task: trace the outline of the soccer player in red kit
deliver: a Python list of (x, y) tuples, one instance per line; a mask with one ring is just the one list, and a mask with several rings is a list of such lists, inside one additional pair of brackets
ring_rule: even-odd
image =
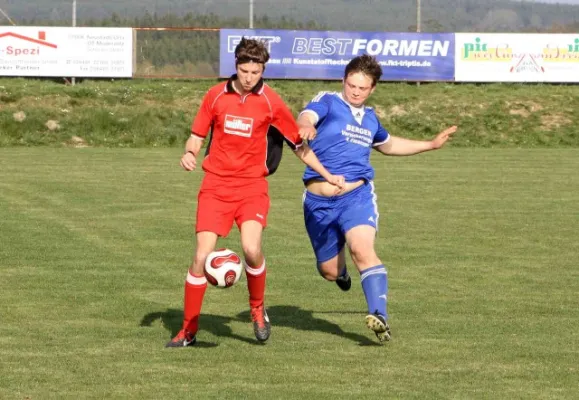
[(204, 274), (204, 264), (207, 257), (215, 248), (219, 237), (227, 236), (234, 221), (240, 229), (254, 333), (258, 341), (264, 342), (270, 337), (270, 324), (264, 305), (266, 277), (266, 264), (262, 249), (262, 233), (266, 225), (270, 202), (266, 177), (275, 171), (280, 161), (283, 142), (287, 143), (302, 161), (316, 171), (339, 191), (345, 186), (344, 177), (331, 175), (321, 164), (315, 155), (299, 136), (299, 128), (289, 109), (277, 93), (264, 83), (262, 77), (269, 54), (265, 44), (261, 41), (243, 38), (235, 49), (236, 73), (228, 81), (212, 87), (205, 96), (192, 126), (192, 133), (186, 144), (185, 152), (181, 159), (181, 166), (189, 172), (196, 168), (196, 158), (210, 129), (212, 133), (202, 165), (205, 174), (198, 195), (198, 204), (196, 220), (196, 252), (186, 278), (184, 300), (184, 319), (182, 329), (165, 347), (183, 347), (195, 344), (198, 327), (198, 321), (207, 284)]

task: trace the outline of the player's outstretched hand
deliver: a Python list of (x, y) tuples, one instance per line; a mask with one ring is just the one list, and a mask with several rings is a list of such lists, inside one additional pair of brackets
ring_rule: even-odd
[(343, 192), (344, 191), (346, 186), (345, 177), (341, 175), (331, 175), (329, 179), (328, 178), (328, 182), (336, 187), (336, 191), (335, 194), (339, 194)]
[(317, 131), (315, 127), (313, 126), (300, 126), (298, 133), (302, 140), (312, 140), (316, 137)]
[(187, 171), (193, 171), (196, 167), (196, 159), (194, 155), (190, 152), (186, 152), (182, 157), (180, 163), (183, 169)]
[(439, 149), (444, 146), (444, 144), (448, 141), (452, 134), (453, 134), (457, 131), (458, 127), (456, 126), (452, 126), (440, 132), (432, 141), (431, 140), (433, 150), (434, 149)]

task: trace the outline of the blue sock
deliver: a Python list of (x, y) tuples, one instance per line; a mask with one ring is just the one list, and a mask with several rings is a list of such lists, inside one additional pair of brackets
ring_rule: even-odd
[(368, 269), (362, 272), (361, 277), (362, 286), (368, 307), (368, 313), (371, 314), (377, 313), (382, 315), (388, 320), (387, 309), (387, 302), (388, 282), (386, 268), (381, 264)]

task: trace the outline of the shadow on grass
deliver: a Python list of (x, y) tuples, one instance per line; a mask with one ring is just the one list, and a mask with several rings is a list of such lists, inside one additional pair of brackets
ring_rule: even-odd
[[(345, 331), (338, 325), (321, 318), (314, 317), (314, 311), (302, 309), (296, 306), (284, 306), (277, 306), (267, 307), (267, 311), (271, 321), (273, 330), (277, 326), (281, 326), (303, 331), (311, 331), (322, 332), (342, 337), (358, 343), (361, 346), (365, 346), (380, 345), (363, 335)], [(237, 315), (238, 320), (244, 321), (250, 319), (249, 311), (245, 311)], [(336, 312), (336, 314), (358, 314), (363, 315), (362, 313), (356, 312)], [(361, 324), (364, 319), (360, 318)], [(308, 340), (305, 336), (303, 340)]]
[[(252, 340), (234, 333), (228, 324), (234, 320), (233, 318), (209, 314), (201, 314), (199, 321), (200, 331), (207, 331), (218, 337), (227, 337), (252, 344), (258, 344), (257, 340)], [(175, 336), (181, 329), (183, 321), (183, 310), (169, 309), (163, 312), (158, 312), (150, 313), (144, 316), (141, 321), (140, 326), (144, 327), (151, 326), (153, 322), (160, 319), (165, 328), (171, 332), (171, 338)], [(194, 347), (214, 347), (218, 344), (201, 341), (198, 339)]]
[[(317, 331), (339, 336), (356, 342), (361, 346), (380, 346), (377, 342), (370, 339), (366, 336), (345, 331), (338, 325), (321, 318), (315, 318), (312, 310), (304, 310), (296, 306), (274, 306), (266, 308), (272, 324), (273, 335), (277, 325), (303, 331)], [(252, 344), (261, 344), (257, 340), (248, 338), (235, 334), (229, 325), (230, 322), (239, 322), (250, 323), (249, 311), (243, 311), (234, 318), (209, 314), (201, 314), (199, 323), (200, 331), (207, 331), (218, 337), (226, 337)], [(171, 309), (165, 311), (149, 313), (142, 318), (140, 326), (144, 327), (151, 326), (155, 320), (161, 320), (165, 328), (171, 332), (171, 337), (175, 336), (182, 327), (183, 310)], [(216, 343), (203, 342), (198, 340), (195, 347), (216, 347)], [(363, 314), (355, 312), (344, 312), (350, 314)]]

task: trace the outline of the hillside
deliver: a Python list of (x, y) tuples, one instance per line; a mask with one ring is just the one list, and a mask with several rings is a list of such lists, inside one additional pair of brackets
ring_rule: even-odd
[[(171, 80), (85, 81), (75, 86), (67, 86), (47, 80), (0, 79), (0, 147), (15, 146), (37, 146), (146, 147), (181, 147), (188, 136), (190, 125), (204, 93), (216, 80), (181, 81)], [(449, 125), (456, 124), (461, 128), (451, 146), (467, 147), (579, 147), (579, 136), (576, 128), (579, 124), (579, 86), (496, 84), (492, 85), (448, 84), (443, 83), (416, 85), (397, 83), (380, 83), (371, 101), (383, 123), (393, 134), (413, 138), (428, 138)], [(320, 90), (340, 90), (340, 83), (272, 81), (271, 85), (278, 90), (296, 114)]]
[[(422, 2), (422, 31), (502, 31), (509, 32), (547, 30), (559, 26), (579, 22), (579, 6), (503, 0), (431, 0)], [(377, 30), (400, 31), (415, 30), (416, 20), (416, 2), (405, 0), (321, 0), (314, 2), (307, 0), (255, 0), (255, 15), (277, 20), (285, 18), (304, 23), (310, 21), (330, 29), (351, 30)], [(83, 24), (90, 20), (108, 18), (114, 12), (122, 18), (131, 18), (149, 13), (160, 15), (170, 14), (180, 15), (191, 13), (195, 15), (212, 13), (219, 17), (218, 26), (228, 18), (248, 19), (248, 0), (104, 0), (100, 2), (79, 0), (77, 9), (78, 23)], [(2, 3), (5, 11), (19, 24), (33, 24), (40, 21), (58, 24), (71, 24), (71, 0), (35, 0), (35, 7), (19, 0), (7, 0)]]

